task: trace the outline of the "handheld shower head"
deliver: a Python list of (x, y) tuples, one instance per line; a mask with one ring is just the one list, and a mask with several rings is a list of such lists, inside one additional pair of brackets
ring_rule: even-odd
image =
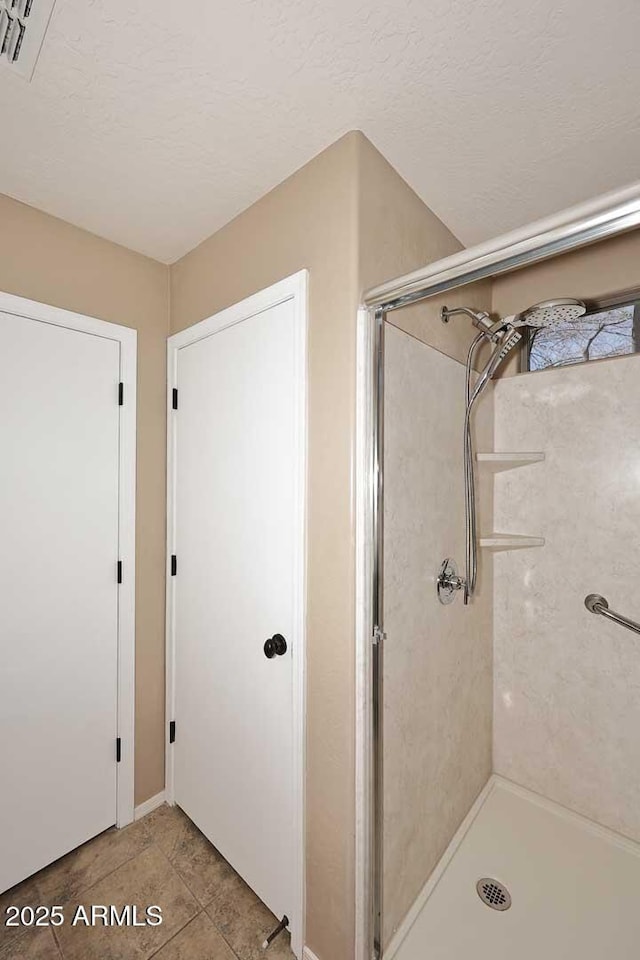
[(522, 339), (522, 335), (519, 331), (509, 327), (505, 332), (502, 339), (495, 348), (491, 356), (483, 369), (479, 375), (471, 394), (470, 405), (472, 405), (485, 387), (488, 381), (493, 375), (501, 364)]
[(519, 327), (526, 326), (534, 328), (554, 327), (567, 323), (574, 322), (584, 315), (586, 311), (586, 305), (581, 301), (571, 298), (560, 298), (554, 300), (544, 301), (528, 308), (517, 315), (511, 322), (513, 326)]
[[(466, 407), (464, 427), (464, 472), (465, 494), (465, 528), (466, 544), (465, 577), (460, 581), (464, 588), (464, 603), (468, 604), (475, 591), (477, 576), (477, 524), (474, 469), (474, 455), (471, 425), (471, 415), (475, 403), (500, 365), (522, 339), (522, 334), (507, 321), (491, 333), (481, 332), (473, 341), (468, 351), (466, 367)], [(472, 387), (473, 363), (476, 350), (485, 338), (496, 344), (488, 361)]]

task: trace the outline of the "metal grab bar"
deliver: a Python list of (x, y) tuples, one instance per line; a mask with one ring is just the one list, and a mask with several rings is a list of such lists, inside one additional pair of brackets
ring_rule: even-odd
[(585, 605), (590, 612), (594, 614), (602, 615), (635, 633), (640, 634), (640, 624), (610, 609), (608, 602), (604, 597), (594, 594), (590, 594), (585, 599)]

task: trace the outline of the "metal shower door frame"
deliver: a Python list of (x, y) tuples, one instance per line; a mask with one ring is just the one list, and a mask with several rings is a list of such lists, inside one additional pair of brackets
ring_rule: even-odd
[(385, 638), (384, 627), (384, 378), (386, 310), (378, 308), (374, 314), (374, 349), (373, 392), (374, 429), (372, 453), (373, 506), (372, 521), (373, 525), (372, 538), (374, 546), (371, 605), (372, 628), (371, 637), (372, 660), (371, 669), (373, 697), (371, 714), (372, 758), (372, 819), (374, 842), (372, 854), (372, 865), (374, 881), (372, 892), (373, 951), (375, 959), (382, 957), (383, 877), (383, 839), (384, 815), (383, 792), (383, 765), (384, 643)]
[(356, 960), (380, 960), (382, 953), (381, 934), (383, 909), (382, 896), (383, 856), (383, 719), (384, 598), (383, 587), (384, 537), (383, 511), (384, 505), (384, 356), (386, 313), (385, 309), (362, 307), (358, 315), (358, 349), (356, 453), (356, 678), (356, 738), (358, 746), (356, 760)]
[(628, 231), (640, 225), (640, 182), (629, 186), (441, 260), (365, 292), (358, 319), (356, 423), (356, 705), (356, 960), (382, 960), (383, 874), (383, 740), (384, 588), (384, 331), (388, 313), (484, 278), (490, 278), (546, 260)]

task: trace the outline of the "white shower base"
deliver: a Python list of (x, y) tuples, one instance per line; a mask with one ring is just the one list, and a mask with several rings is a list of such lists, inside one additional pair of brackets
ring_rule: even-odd
[[(508, 781), (493, 777), (470, 813), (401, 928), (397, 932), (384, 955), (384, 960), (605, 960), (637, 960), (640, 955), (640, 846)], [(501, 913), (485, 905), (476, 894), (476, 882), (483, 877), (494, 877), (508, 888), (513, 900), (511, 908)]]

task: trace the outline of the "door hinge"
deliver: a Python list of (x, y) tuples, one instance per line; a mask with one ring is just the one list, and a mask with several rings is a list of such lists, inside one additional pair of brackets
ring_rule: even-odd
[(124, 402), (124, 383), (119, 381), (118, 390), (118, 402), (119, 406), (123, 406)]
[(378, 645), (385, 640), (387, 635), (379, 626), (375, 626), (373, 630), (372, 637), (372, 642), (374, 645)]
[(122, 742), (120, 737), (117, 737), (116, 742), (116, 762), (119, 763), (121, 762), (122, 746)]
[(175, 555), (171, 555), (171, 576), (176, 576), (177, 574), (177, 556)]
[(172, 393), (172, 407), (175, 411), (176, 410), (178, 409), (178, 390), (177, 388), (173, 388)]
[(117, 565), (117, 583), (122, 585), (123, 579), (123, 562), (120, 560), (118, 560)]
[(169, 742), (174, 744), (176, 735), (176, 721), (170, 721), (169, 726)]

